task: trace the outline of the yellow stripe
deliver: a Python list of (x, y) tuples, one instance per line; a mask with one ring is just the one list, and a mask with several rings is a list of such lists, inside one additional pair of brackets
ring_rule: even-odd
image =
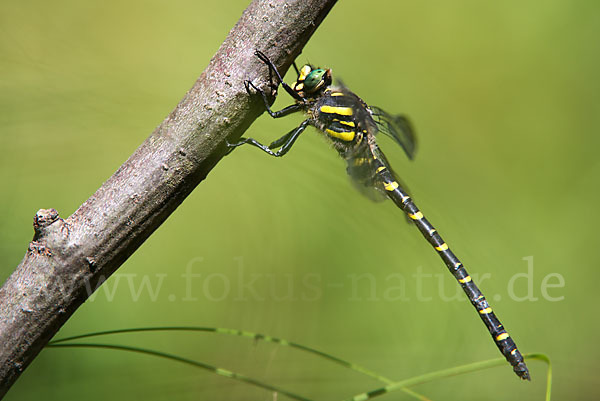
[(355, 133), (354, 131), (340, 132), (334, 131), (330, 129), (325, 129), (326, 133), (327, 133), (331, 136), (342, 140), (350, 142), (354, 139)]
[(295, 86), (295, 90), (298, 91), (302, 91), (304, 87), (304, 84), (301, 82), (299, 83)]
[(515, 349), (513, 349), (510, 353), (511, 355), (515, 355), (517, 351), (516, 347)]
[(501, 341), (506, 339), (510, 337), (508, 333), (503, 333), (499, 335), (496, 338), (497, 341)]
[(332, 91), (331, 96), (344, 96), (344, 93), (340, 92), (333, 92)]
[(382, 166), (380, 167), (375, 171), (378, 173), (386, 169), (386, 167)]
[(299, 78), (298, 76), (298, 81), (302, 81), (305, 80), (305, 79), (311, 71), (312, 70), (310, 66), (309, 65), (305, 65), (301, 68)]
[(459, 283), (466, 283), (472, 281), (471, 277), (469, 276), (467, 276), (462, 279), (458, 279)]
[(414, 220), (420, 220), (424, 217), (422, 213), (423, 212), (418, 211), (414, 214), (409, 214), (409, 217)]
[(384, 183), (384, 186), (385, 190), (390, 191), (392, 191), (396, 189), (400, 185), (395, 181), (393, 181), (389, 183)]
[(440, 251), (444, 251), (448, 249), (448, 245), (445, 243), (441, 244), (440, 246), (436, 246), (435, 248), (436, 250), (442, 252)]
[(321, 112), (325, 113), (342, 115), (349, 116), (353, 115), (353, 112), (352, 108), (348, 107), (340, 107), (324, 105), (320, 109)]
[(430, 229), (432, 230), (429, 230), (429, 235), (431, 236), (438, 230), (434, 229)]
[(343, 121), (339, 120), (339, 123), (352, 127), (356, 127), (355, 126), (354, 122), (350, 121)]
[(488, 314), (492, 312), (492, 308), (490, 307), (484, 309), (479, 311), (480, 314)]

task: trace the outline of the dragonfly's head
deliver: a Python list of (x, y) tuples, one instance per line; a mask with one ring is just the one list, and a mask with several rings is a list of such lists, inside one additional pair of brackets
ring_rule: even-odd
[(300, 69), (298, 78), (293, 87), (296, 92), (301, 96), (305, 98), (312, 98), (316, 97), (332, 83), (331, 69), (314, 68), (310, 65), (306, 64)]

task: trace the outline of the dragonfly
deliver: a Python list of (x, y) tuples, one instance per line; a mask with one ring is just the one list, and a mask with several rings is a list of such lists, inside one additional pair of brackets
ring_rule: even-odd
[(379, 132), (389, 137), (404, 150), (409, 159), (413, 159), (416, 148), (416, 136), (408, 118), (402, 115), (392, 115), (377, 107), (368, 105), (358, 96), (343, 85), (332, 85), (332, 69), (320, 68), (307, 64), (298, 69), (293, 63), (298, 79), (291, 85), (285, 83), (278, 69), (264, 53), (257, 50), (254, 54), (268, 67), (271, 87), (275, 92), (280, 85), (296, 102), (278, 111), (272, 111), (267, 94), (249, 80), (243, 82), (247, 92), (252, 95), (252, 90), (262, 97), (266, 111), (272, 118), (281, 118), (296, 112), (303, 112), (306, 118), (299, 126), (267, 145), (263, 144), (252, 138), (242, 138), (236, 143), (227, 143), (230, 150), (246, 144), (256, 147), (274, 157), (285, 156), (308, 126), (312, 126), (324, 134), (332, 146), (347, 163), (347, 171), (357, 189), (373, 200), (390, 199), (402, 210), (438, 254), (464, 291), (486, 327), (497, 347), (521, 379), (530, 380), (530, 374), (523, 357), (515, 343), (462, 263), (417, 206), (391, 167), (389, 162), (377, 144), (376, 137)]

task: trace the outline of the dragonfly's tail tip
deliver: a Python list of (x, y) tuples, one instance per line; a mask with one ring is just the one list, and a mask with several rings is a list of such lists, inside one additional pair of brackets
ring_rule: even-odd
[(524, 380), (531, 381), (531, 379), (528, 368), (527, 367), (524, 362), (521, 362), (516, 365), (513, 368), (515, 372), (520, 378)]

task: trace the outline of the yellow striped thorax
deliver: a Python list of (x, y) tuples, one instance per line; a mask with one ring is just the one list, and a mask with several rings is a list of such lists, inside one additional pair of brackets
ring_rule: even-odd
[(315, 111), (322, 129), (329, 137), (347, 143), (353, 142), (356, 139), (362, 139), (362, 132), (359, 136), (356, 132), (357, 127), (354, 120), (355, 112), (353, 105), (344, 103), (344, 99), (335, 95), (343, 93), (333, 91), (328, 89), (317, 103)]

